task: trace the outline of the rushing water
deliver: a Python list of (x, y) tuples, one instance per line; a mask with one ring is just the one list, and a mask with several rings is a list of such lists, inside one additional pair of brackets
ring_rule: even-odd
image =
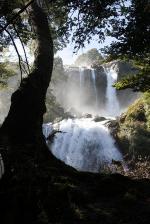
[[(82, 118), (80, 119), (70, 119), (64, 120), (54, 125), (58, 125), (56, 129), (62, 131), (55, 135), (53, 142), (47, 142), (51, 151), (55, 156), (63, 161), (67, 164), (77, 169), (77, 170), (95, 172), (99, 172), (104, 166), (110, 164), (114, 160), (122, 160), (122, 156), (121, 154), (115, 145), (115, 141), (110, 134), (109, 129), (105, 125), (106, 121), (100, 122), (96, 122), (90, 118)], [(110, 68), (104, 67), (104, 70), (107, 78), (106, 97), (107, 98), (104, 110), (105, 110), (107, 116), (115, 116), (119, 114), (119, 105), (117, 97), (115, 88), (112, 86), (117, 79), (117, 74), (113, 68), (109, 67)], [(86, 74), (84, 66), (79, 68), (80, 86), (80, 98), (79, 100), (82, 105), (82, 99), (85, 90), (84, 85), (86, 85)], [(95, 110), (99, 111), (98, 110), (98, 94), (96, 82), (96, 77), (95, 70), (91, 69), (91, 80), (92, 82), (90, 86), (93, 86), (93, 92), (95, 96)], [(56, 128), (51, 124), (44, 124), (43, 129), (44, 134), (46, 137)]]
[(79, 67), (80, 83), (80, 97), (82, 97), (83, 90), (84, 84), (84, 68), (83, 67)]
[(119, 103), (117, 97), (116, 90), (113, 86), (113, 85), (117, 80), (118, 75), (116, 71), (111, 68), (113, 67), (107, 68), (108, 67), (103, 67), (106, 75), (107, 76), (107, 80), (106, 97), (106, 109), (105, 107), (106, 115), (109, 116), (114, 116), (119, 115), (120, 111)]
[[(72, 119), (64, 120), (59, 123), (59, 129), (63, 133), (57, 133), (52, 143), (48, 142), (50, 149), (55, 156), (63, 161), (67, 164), (79, 170), (86, 171), (95, 172), (99, 172), (102, 167), (106, 164), (112, 163), (112, 159), (117, 160), (121, 160), (122, 158), (121, 154), (116, 147), (114, 140), (111, 136), (108, 129), (104, 124), (106, 122), (95, 122), (91, 119), (87, 118), (83, 118), (81, 119)], [(48, 136), (47, 130), (51, 130), (52, 124), (47, 124), (43, 126), (43, 131), (46, 137)]]
[(96, 77), (95, 70), (93, 69), (91, 69), (92, 78), (93, 82), (94, 90), (96, 102), (96, 111), (98, 108), (98, 97), (97, 90), (96, 81)]

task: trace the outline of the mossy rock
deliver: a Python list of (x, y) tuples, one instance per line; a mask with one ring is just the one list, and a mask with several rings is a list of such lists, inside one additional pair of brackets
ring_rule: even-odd
[(133, 154), (137, 156), (139, 155), (146, 156), (150, 156), (150, 104), (150, 94), (146, 93), (140, 99), (136, 100), (134, 104), (130, 106), (126, 112), (121, 115), (118, 125), (118, 128), (116, 125), (116, 138), (119, 145), (123, 152), (126, 153)]

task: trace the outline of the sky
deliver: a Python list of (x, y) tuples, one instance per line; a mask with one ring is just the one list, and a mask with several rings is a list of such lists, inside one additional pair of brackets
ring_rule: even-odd
[[(90, 49), (93, 48), (97, 48), (99, 50), (105, 46), (110, 44), (111, 43), (113, 39), (111, 37), (107, 37), (104, 43), (100, 44), (96, 38), (93, 38), (93, 39), (90, 44), (85, 44), (85, 48), (80, 49), (76, 54), (72, 52), (74, 51), (74, 45), (73, 43), (69, 43), (67, 47), (60, 51), (59, 50), (55, 56), (60, 56), (62, 58), (64, 66), (65, 65), (69, 65), (73, 64), (76, 59), (80, 54), (84, 53)], [(12, 45), (9, 47), (9, 51), (5, 53), (6, 56), (10, 58), (11, 61), (18, 61), (18, 60), (14, 47)], [(21, 56), (24, 58), (24, 53), (20, 42), (18, 41), (20, 40), (15, 40), (17, 46), (19, 50)], [(26, 48), (26, 52), (28, 57), (28, 60), (33, 63), (34, 57), (30, 55), (29, 51), (30, 50)]]
[(102, 48), (107, 45), (111, 45), (110, 44), (113, 40), (113, 38), (109, 37), (107, 37), (104, 43), (101, 44), (97, 42), (99, 41), (94, 38), (93, 39), (90, 44), (86, 44), (85, 47), (85, 48), (80, 49), (77, 54), (73, 54), (74, 49), (73, 51), (74, 46), (73, 43), (68, 44), (68, 46), (61, 51), (58, 51), (56, 55), (56, 56), (60, 56), (63, 60), (64, 65), (69, 65), (73, 64), (73, 63), (80, 54), (84, 53), (90, 49), (93, 48), (97, 48), (99, 51), (101, 47)]

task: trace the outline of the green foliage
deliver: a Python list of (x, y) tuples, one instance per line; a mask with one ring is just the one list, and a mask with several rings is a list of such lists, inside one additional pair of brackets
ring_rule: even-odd
[(112, 30), (109, 29), (109, 35), (117, 39), (117, 41), (115, 41), (109, 46), (111, 47), (105, 47), (104, 52), (114, 57), (123, 56), (127, 56), (130, 58), (138, 59), (140, 58), (144, 59), (149, 57), (150, 48), (149, 41), (150, 34), (149, 25), (150, 12), (149, 7), (149, 0), (132, 0), (130, 6), (126, 7), (124, 12), (122, 12), (122, 17), (117, 20), (116, 18), (112, 18), (110, 22), (112, 26)]
[(141, 70), (137, 75), (132, 75), (132, 74), (118, 82), (113, 86), (115, 86), (117, 90), (121, 90), (123, 89), (130, 88), (134, 90), (132, 91), (138, 91), (143, 92), (150, 91), (150, 66), (147, 66), (142, 69)]
[(133, 105), (129, 106), (129, 107), (126, 114), (125, 120), (128, 121), (139, 121), (146, 122), (145, 110), (143, 102), (143, 99), (140, 99), (136, 101)]
[(122, 13), (123, 17), (117, 20), (113, 18), (110, 22), (112, 26), (112, 30), (109, 32), (109, 36), (112, 36), (118, 40), (113, 42), (109, 47), (107, 45), (103, 50), (103, 52), (108, 55), (107, 60), (111, 60), (119, 58), (128, 60), (133, 59), (136, 65), (141, 70), (138, 75), (130, 76), (126, 78), (114, 85), (118, 90), (129, 88), (133, 89), (135, 91), (140, 91), (144, 92), (150, 90), (150, 69), (149, 65), (150, 59), (150, 46), (149, 42), (150, 34), (149, 24), (150, 13), (149, 0), (132, 0), (130, 6), (128, 7), (123, 6)]
[(84, 65), (91, 65), (102, 62), (103, 59), (101, 55), (97, 49), (95, 48), (93, 48), (87, 51), (87, 52), (80, 55), (78, 57), (75, 62), (75, 65), (79, 66)]

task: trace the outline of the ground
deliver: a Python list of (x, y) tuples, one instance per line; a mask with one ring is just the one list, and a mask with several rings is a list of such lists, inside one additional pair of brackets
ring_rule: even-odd
[[(13, 169), (2, 178), (0, 182), (0, 215), (2, 224), (15, 224), (19, 223), (42, 224), (92, 224), (148, 224), (150, 215), (150, 180), (145, 179), (139, 180), (133, 180), (118, 174), (96, 174), (83, 172), (79, 172), (53, 157), (48, 151), (47, 147), (43, 144), (40, 148), (38, 144), (35, 152), (35, 145), (31, 146), (19, 146), (12, 149), (15, 151), (15, 156), (10, 155), (11, 161), (14, 165)], [(43, 154), (40, 153), (42, 149)]]

